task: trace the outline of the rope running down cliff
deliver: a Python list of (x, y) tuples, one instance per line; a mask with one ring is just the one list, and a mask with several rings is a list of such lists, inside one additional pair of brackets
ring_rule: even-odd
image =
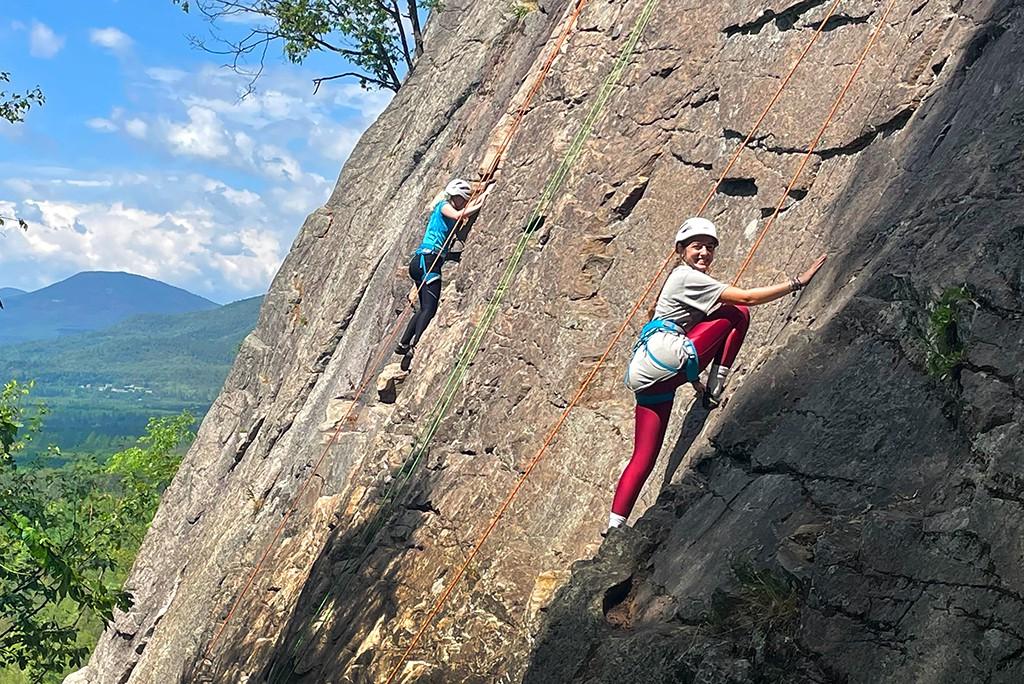
[[(497, 315), (518, 269), (519, 264), (543, 216), (581, 154), (585, 143), (627, 67), (630, 59), (643, 32), (651, 18), (658, 0), (647, 0), (620, 52), (616, 61), (598, 92), (597, 96), (559, 165), (549, 178), (534, 209), (525, 224), (527, 228), (516, 244), (513, 253), (477, 326), (460, 353), (457, 363), (449, 375), (439, 397), (430, 412), (430, 420), (415, 440), (413, 450), (382, 496), (383, 502), (361, 536), (362, 553), (349, 569), (358, 569), (372, 551), (374, 538), (384, 528), (392, 506), (403, 494), (439, 427), (449, 406), (459, 390), (462, 379), (479, 349), (481, 342)], [(313, 614), (312, 621), (321, 623), (313, 629), (313, 635), (317, 634), (329, 615), (321, 615), (330, 598), (328, 593)], [(341, 594), (352, 577), (350, 573), (342, 586), (334, 589), (334, 594)], [(306, 639), (305, 635), (287, 656), (292, 657)], [(269, 682), (275, 682), (278, 669), (273, 667)]]
[[(636, 302), (601, 356), (585, 379), (515, 486), (497, 511), (458, 571), (442, 593), (386, 680), (386, 684), (392, 684), (411, 654), (448, 600), (455, 588), (506, 511), (557, 435), (572, 410), (578, 403), (624, 333), (632, 319), (659, 282), (674, 257), (674, 249), (664, 261), (654, 277)], [(770, 220), (748, 255), (736, 279), (749, 264), (767, 230), (774, 222), (792, 189), (798, 181), (822, 137), (834, 118), (841, 104), (860, 71), (867, 56), (877, 40), (897, 0), (890, 0), (877, 26), (867, 41), (856, 65), (820, 129), (811, 143), (789, 185), (776, 207)], [(728, 166), (707, 198), (700, 206), (695, 215), (700, 215), (707, 206), (728, 170)], [(739, 152), (750, 142), (753, 132), (740, 147)]]
[[(352, 419), (360, 398), (376, 375), (375, 371), (400, 331), (412, 304), (410, 303), (403, 311), (383, 343), (379, 345), (376, 355), (364, 374), (347, 411), (338, 424), (303, 483), (292, 498), (287, 510), (224, 619), (207, 646), (203, 658), (208, 661), (216, 646), (269, 557), (292, 515), (298, 508), (297, 503), (309, 488), (345, 426)], [(577, 0), (576, 4), (556, 42), (517, 112), (513, 123), (483, 177), (486, 182), (496, 173), (501, 160), (518, 130), (535, 96), (541, 87), (588, 0)], [(447, 248), (459, 229), (466, 222), (465, 218), (459, 220), (449, 235), (441, 251)], [(481, 190), (478, 186), (470, 200), (478, 196)], [(421, 282), (416, 292), (424, 286)], [(432, 270), (439, 256), (431, 265)]]

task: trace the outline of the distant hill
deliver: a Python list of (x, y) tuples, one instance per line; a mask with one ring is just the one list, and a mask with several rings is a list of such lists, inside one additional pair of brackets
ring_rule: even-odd
[(13, 378), (37, 381), (32, 397), (43, 400), (51, 410), (40, 446), (52, 441), (66, 450), (101, 448), (118, 439), (141, 434), (149, 417), (189, 410), (201, 417), (215, 398), (233, 362), (242, 339), (256, 326), (262, 296), (207, 310), (181, 314), (135, 316), (103, 330), (8, 346), (0, 353), (0, 382)]
[(0, 346), (33, 340), (45, 340), (105, 328), (138, 314), (171, 314), (215, 309), (219, 306), (212, 301), (159, 281), (129, 273), (96, 271), (80, 273), (37, 291), (16, 293), (4, 299), (4, 310), (0, 312)]
[(14, 298), (15, 297), (26, 293), (26, 291), (17, 288), (9, 287), (0, 287), (0, 301), (6, 301)]

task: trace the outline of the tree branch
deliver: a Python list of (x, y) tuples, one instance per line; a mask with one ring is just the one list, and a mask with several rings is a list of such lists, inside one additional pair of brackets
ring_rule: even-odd
[(421, 56), (423, 52), (422, 41), (422, 33), (418, 15), (418, 9), (416, 0), (406, 0), (408, 11), (408, 17), (412, 26), (415, 54), (417, 58)]
[(393, 9), (389, 11), (397, 27), (402, 49), (409, 74), (413, 71), (413, 62), (410, 53), (405, 28), (402, 19), (402, 15), (399, 9), (398, 0), (391, 0)]
[(315, 86), (314, 90), (314, 94), (316, 93), (323, 82), (349, 77), (354, 77), (363, 82), (370, 83), (382, 88), (397, 91), (397, 89), (391, 84), (365, 74), (356, 72), (346, 72), (330, 76), (314, 78), (313, 82)]
[(17, 223), (19, 227), (23, 230), (28, 230), (28, 223), (23, 219), (14, 216), (0, 215), (0, 229), (4, 226), (7, 221), (13, 221)]
[[(289, 61), (300, 63), (313, 51), (320, 50), (334, 53), (344, 58), (355, 69), (341, 74), (314, 79), (316, 87), (326, 81), (346, 76), (357, 78), (364, 85), (396, 91), (401, 87), (399, 60), (404, 60), (405, 72), (412, 73), (416, 59), (423, 51), (419, 44), (420, 24), (414, 0), (359, 0), (320, 0), (316, 2), (295, 2), (283, 0), (192, 0), (192, 5), (212, 26), (207, 40), (191, 37), (194, 46), (212, 54), (232, 56), (228, 66), (237, 73), (249, 76), (249, 92), (262, 71), (269, 44), (281, 39)], [(237, 33), (223, 21), (237, 16), (251, 16), (257, 19)], [(403, 14), (402, 7), (409, 7), (410, 17)], [(248, 64), (259, 56), (259, 66)], [(183, 0), (171, 0), (181, 5)]]

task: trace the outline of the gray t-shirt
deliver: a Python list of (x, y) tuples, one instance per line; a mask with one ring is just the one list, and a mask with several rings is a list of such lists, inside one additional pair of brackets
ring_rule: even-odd
[(718, 307), (721, 294), (729, 286), (687, 265), (683, 264), (674, 269), (668, 278), (660, 294), (655, 311), (655, 317), (676, 322), (686, 333)]

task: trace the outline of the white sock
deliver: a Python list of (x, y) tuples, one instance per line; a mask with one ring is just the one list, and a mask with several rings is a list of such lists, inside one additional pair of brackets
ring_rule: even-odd
[(626, 523), (627, 517), (619, 515), (612, 512), (609, 516), (608, 528), (611, 529), (620, 527)]
[(729, 367), (723, 366), (716, 364), (712, 364), (709, 370), (708, 375), (707, 388), (712, 397), (720, 397), (725, 388), (729, 374), (731, 370)]

